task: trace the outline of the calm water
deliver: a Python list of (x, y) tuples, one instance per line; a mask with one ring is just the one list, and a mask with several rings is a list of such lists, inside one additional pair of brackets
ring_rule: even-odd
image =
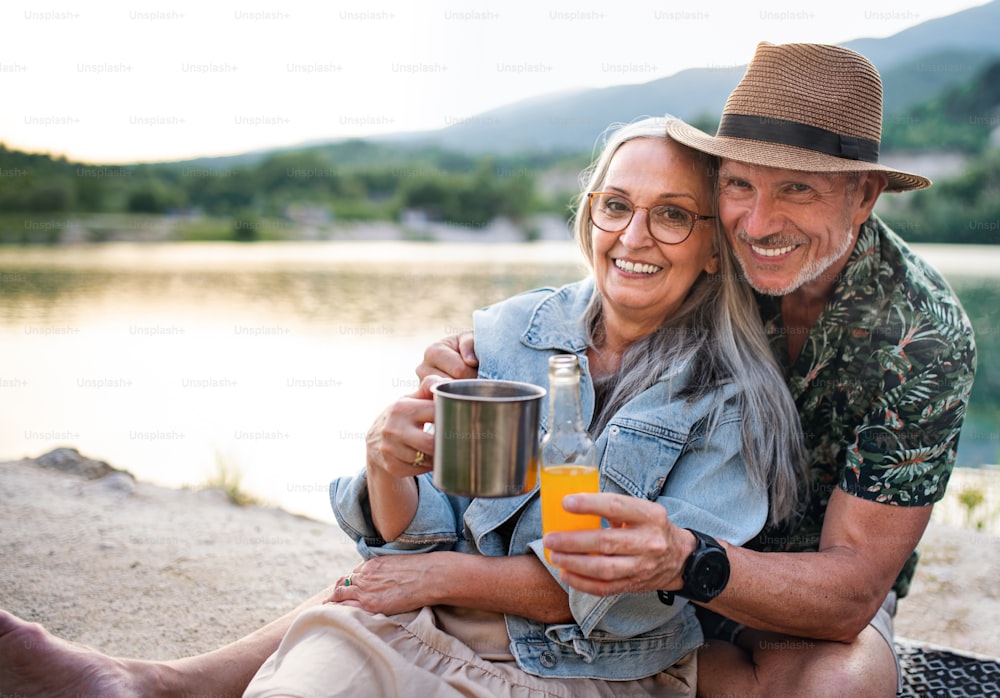
[[(0, 460), (39, 455), (57, 446), (71, 446), (144, 479), (172, 486), (204, 484), (220, 462), (242, 471), (244, 488), (288, 509), (330, 521), (326, 486), (332, 477), (357, 471), (363, 464), (365, 431), (384, 405), (417, 386), (413, 370), (428, 343), (470, 325), (470, 311), (524, 289), (567, 282), (582, 275), (577, 251), (570, 243), (495, 245), (340, 242), (266, 245), (107, 245), (88, 248), (0, 248)], [(984, 349), (992, 351), (1000, 321), (1000, 249), (935, 247), (920, 249), (946, 273), (966, 301)], [(984, 408), (971, 421), (961, 453), (967, 465), (998, 461), (996, 412)], [(980, 366), (993, 364), (984, 354)]]
[(417, 387), (414, 369), (428, 343), (469, 326), (471, 310), (526, 288), (563, 283), (581, 275), (574, 248), (565, 244), (523, 247), (376, 243), (163, 246), (113, 245), (82, 249), (0, 249), (0, 460), (37, 455), (64, 444), (148, 480), (172, 486), (203, 484), (220, 462), (243, 471), (245, 488), (287, 508), (329, 520), (328, 480), (363, 467), (365, 431), (385, 404)]

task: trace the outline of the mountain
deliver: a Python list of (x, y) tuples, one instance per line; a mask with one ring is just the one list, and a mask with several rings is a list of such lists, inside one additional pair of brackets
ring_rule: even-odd
[[(494, 109), (437, 131), (388, 137), (394, 143), (429, 143), (467, 152), (565, 151), (570, 152), (591, 152), (599, 135), (611, 124), (668, 112), (688, 121), (700, 122), (713, 128), (727, 98), (745, 71), (745, 65), (723, 69), (692, 69), (645, 83), (553, 94)], [(1000, 0), (917, 25), (884, 39), (863, 38), (842, 44), (869, 57), (883, 75), (886, 116), (899, 114), (933, 94), (971, 78), (990, 60), (1000, 55), (995, 33), (1000, 25)]]
[[(996, 39), (997, 28), (1000, 24), (1000, 3), (995, 0), (986, 4), (943, 17), (926, 21), (886, 38), (863, 38), (844, 43), (843, 45), (868, 57), (880, 71), (926, 56), (958, 50), (970, 53), (982, 52), (996, 54), (999, 50)], [(923, 68), (931, 72), (950, 69), (945, 65), (936, 65), (931, 61)], [(873, 8), (870, 12), (876, 19), (881, 11)]]
[[(367, 138), (366, 142), (397, 147), (435, 146), (471, 154), (494, 153), (505, 155), (520, 153), (591, 153), (603, 132), (612, 124), (630, 121), (642, 116), (670, 113), (712, 132), (728, 96), (743, 74), (746, 65), (728, 67), (691, 69), (644, 83), (552, 93), (492, 109), (436, 131), (391, 134)], [(904, 119), (909, 110), (928, 99), (975, 77), (990, 62), (1000, 56), (1000, 47), (995, 36), (1000, 25), (1000, 0), (922, 23), (886, 38), (862, 38), (842, 44), (871, 58), (883, 77), (886, 122)], [(277, 151), (317, 149), (345, 143), (342, 139), (182, 162), (174, 164), (215, 169), (255, 165)], [(887, 10), (871, 9), (874, 20)]]
[(584, 90), (541, 97), (498, 108), (437, 131), (391, 137), (395, 142), (429, 143), (456, 150), (471, 152), (557, 151), (590, 152), (601, 132), (614, 123), (633, 120), (638, 117), (671, 113), (688, 121), (719, 113), (722, 105), (743, 72), (741, 68), (724, 70), (696, 69), (683, 71), (673, 76), (638, 85), (626, 85)]

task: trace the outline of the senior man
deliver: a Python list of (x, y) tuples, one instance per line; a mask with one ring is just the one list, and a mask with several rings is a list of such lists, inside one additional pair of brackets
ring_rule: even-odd
[[(544, 540), (567, 583), (591, 594), (660, 590), (663, 603), (696, 601), (708, 641), (699, 655), (699, 695), (824, 696), (895, 695), (901, 677), (891, 634), (896, 599), (905, 595), (916, 565), (916, 545), (949, 479), (975, 371), (975, 349), (971, 325), (948, 284), (872, 213), (880, 194), (929, 187), (928, 179), (879, 164), (883, 90), (877, 70), (866, 58), (848, 49), (823, 45), (762, 43), (727, 103), (715, 138), (678, 121), (670, 124), (668, 134), (680, 142), (719, 157), (719, 217), (749, 283), (757, 290), (762, 318), (800, 411), (811, 464), (800, 518), (780, 529), (768, 528), (742, 549), (673, 527), (662, 508), (606, 494), (570, 496), (564, 504), (571, 512), (600, 514), (612, 525), (600, 531), (551, 534)], [(430, 348), (418, 372), (464, 375), (475, 360), (470, 337), (451, 338)]]

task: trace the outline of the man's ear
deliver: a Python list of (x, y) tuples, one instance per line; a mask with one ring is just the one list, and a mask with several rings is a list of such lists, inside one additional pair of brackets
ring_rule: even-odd
[(870, 216), (879, 197), (885, 190), (888, 184), (887, 176), (883, 173), (878, 171), (870, 171), (860, 175), (856, 193), (855, 212), (853, 216), (853, 224), (856, 229)]

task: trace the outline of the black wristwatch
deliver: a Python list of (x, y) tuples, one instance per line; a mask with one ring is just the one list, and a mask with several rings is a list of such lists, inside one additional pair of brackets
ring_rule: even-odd
[(682, 575), (683, 587), (677, 592), (658, 591), (658, 597), (663, 604), (671, 605), (675, 594), (695, 601), (706, 602), (716, 598), (724, 589), (730, 576), (730, 568), (727, 554), (721, 544), (711, 536), (692, 529), (687, 529), (695, 536), (696, 548), (686, 561)]

